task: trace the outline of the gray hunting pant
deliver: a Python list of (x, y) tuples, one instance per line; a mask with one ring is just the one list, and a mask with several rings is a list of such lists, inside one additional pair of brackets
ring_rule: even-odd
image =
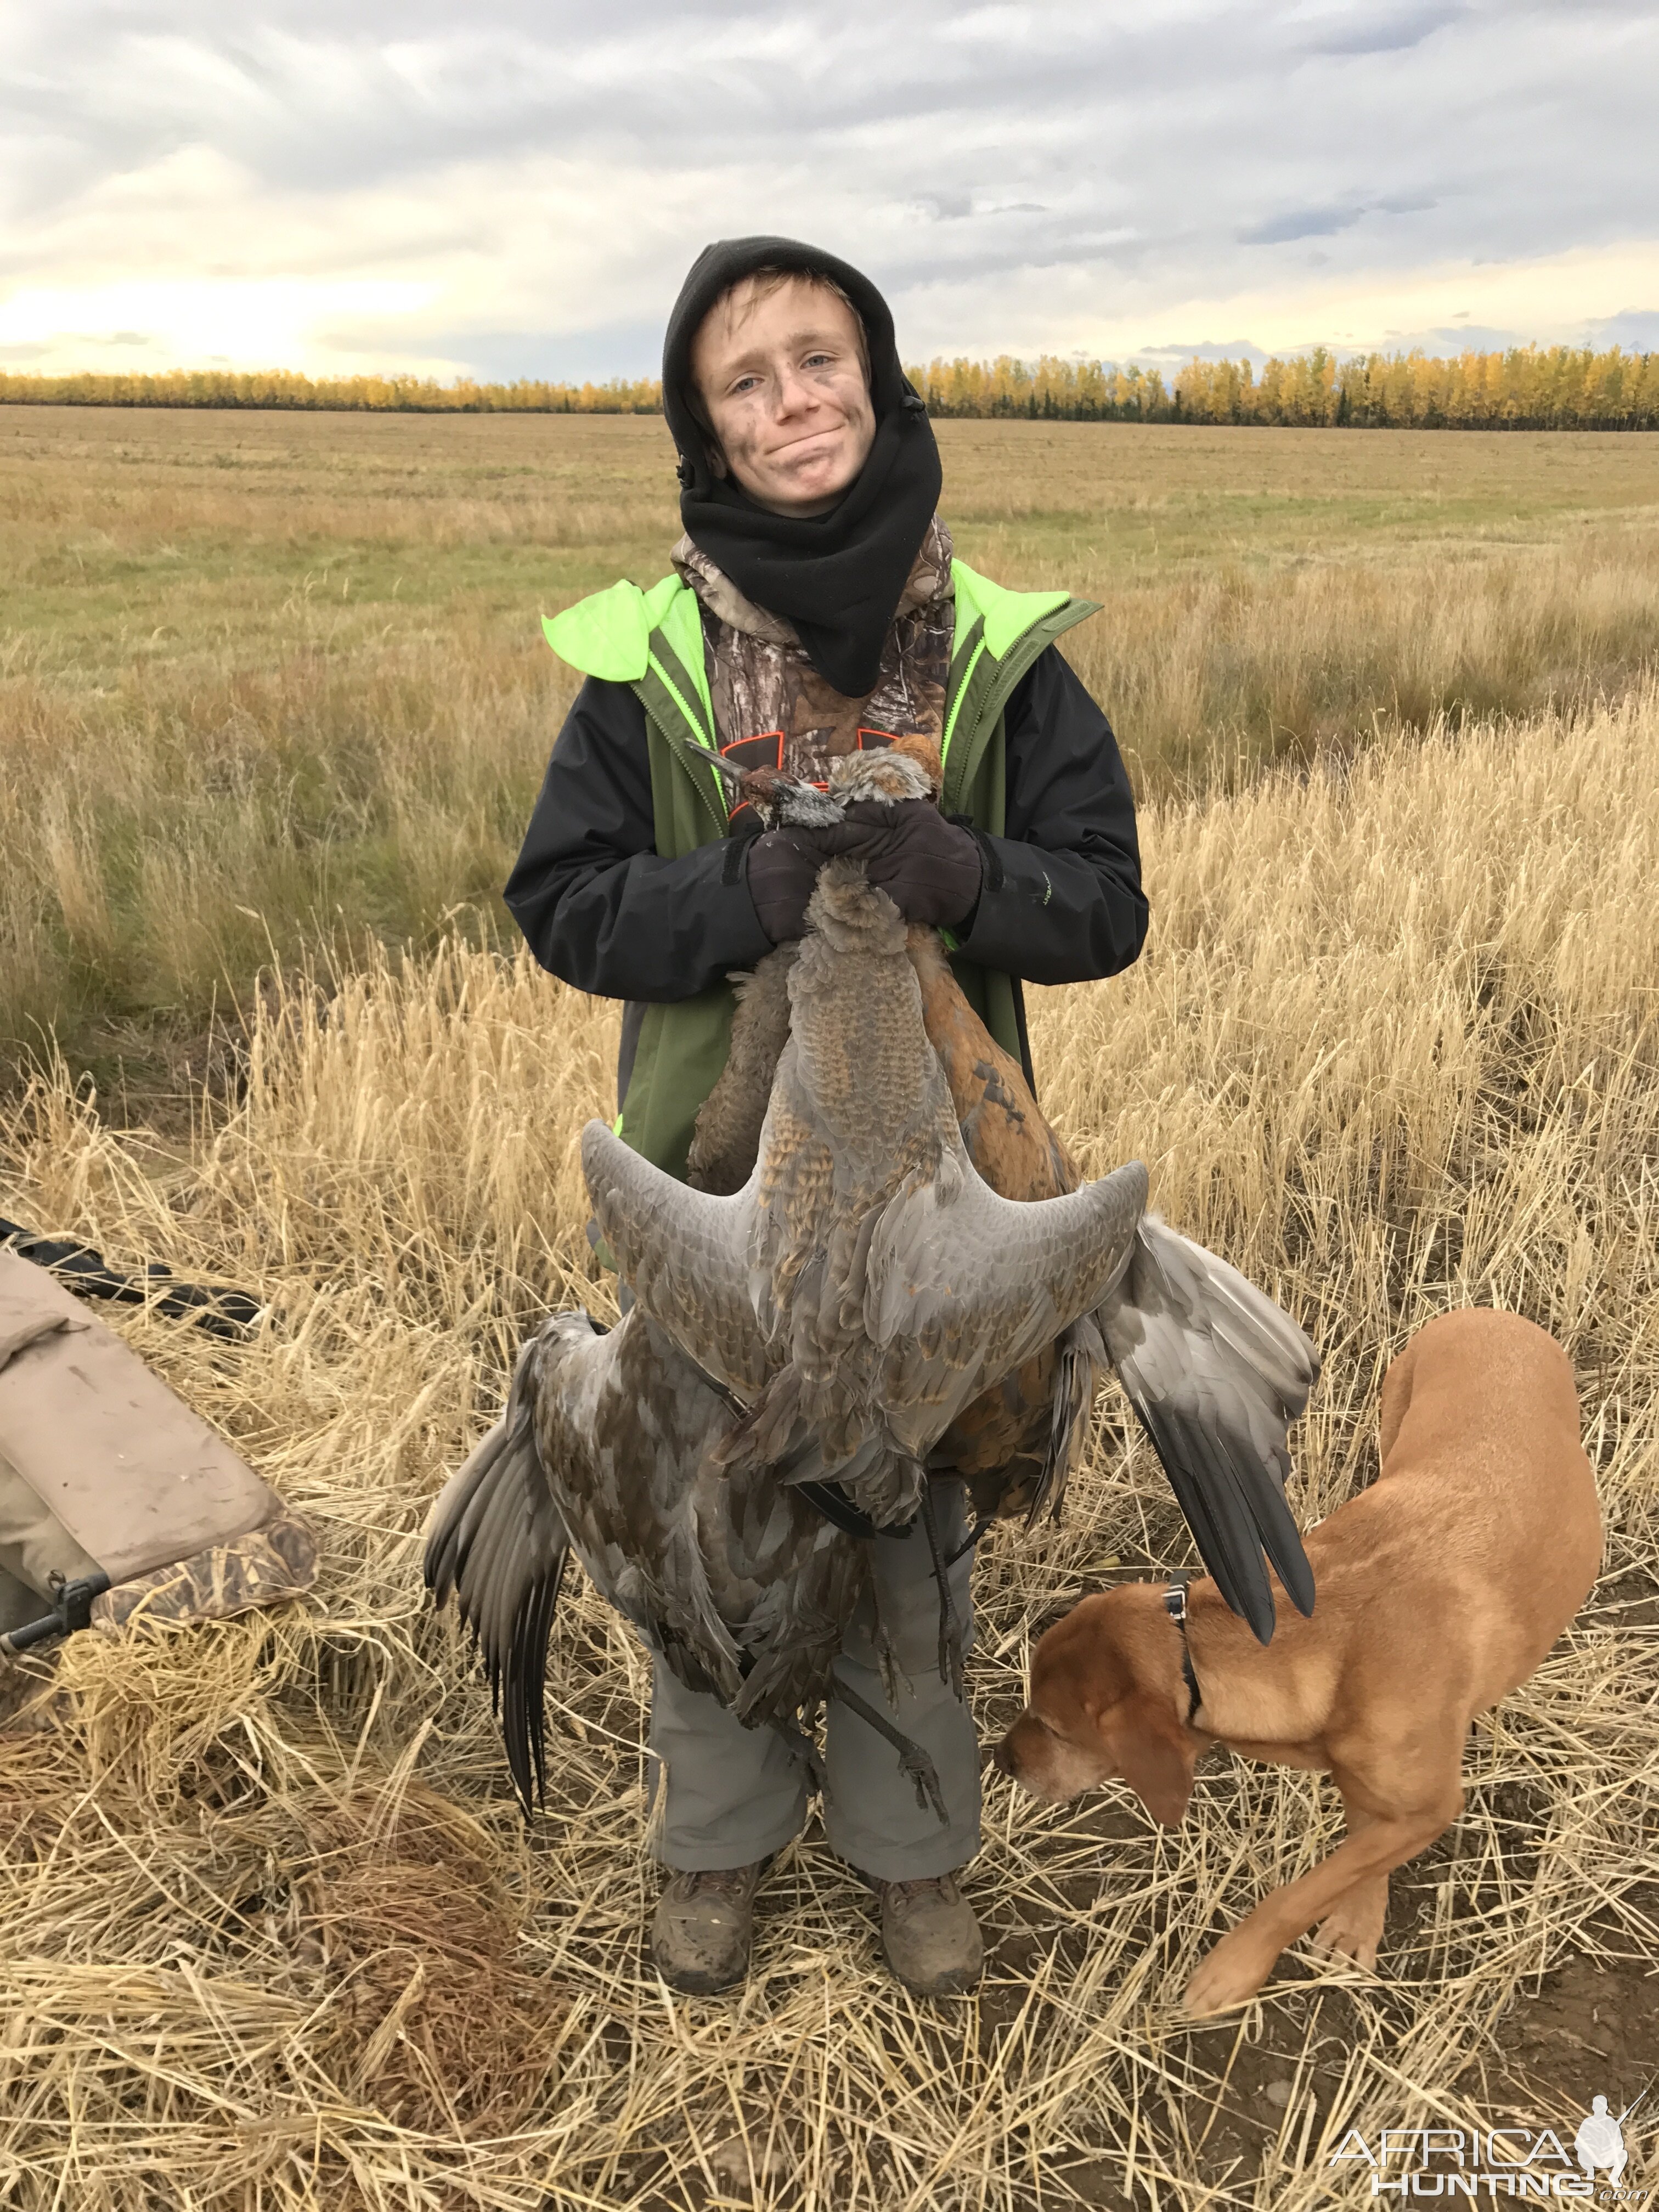
[[(955, 1870), (974, 1856), (979, 1847), (980, 1761), (972, 1718), (938, 1671), (939, 1598), (926, 1534), (919, 1522), (902, 1536), (878, 1535), (871, 1548), (879, 1609), (899, 1673), (897, 1709), (887, 1704), (874, 1642), (875, 1615), (867, 1593), (848, 1626), (835, 1669), (852, 1690), (928, 1752), (937, 1769), (950, 1823), (942, 1826), (900, 1770), (898, 1752), (864, 1721), (832, 1697), (825, 1712), (823, 1828), (833, 1850), (878, 1881), (921, 1879)], [(659, 1856), (673, 1870), (707, 1870), (745, 1865), (776, 1851), (801, 1832), (808, 1808), (808, 1780), (800, 1760), (771, 1729), (743, 1727), (714, 1697), (688, 1691), (659, 1660), (654, 1669), (650, 1738), (652, 1801), (663, 1790)], [(933, 1492), (942, 1549), (954, 1551), (967, 1534), (965, 1491), (959, 1483), (940, 1482)], [(970, 1553), (949, 1572), (958, 1620), (971, 1646)]]

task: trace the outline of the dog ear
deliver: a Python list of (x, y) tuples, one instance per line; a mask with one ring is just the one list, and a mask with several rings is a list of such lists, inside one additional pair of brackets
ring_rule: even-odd
[(1114, 1731), (1113, 1752), (1120, 1771), (1154, 1819), (1164, 1827), (1177, 1827), (1184, 1818), (1193, 1787), (1198, 1747), (1151, 1698), (1138, 1698), (1125, 1705)]

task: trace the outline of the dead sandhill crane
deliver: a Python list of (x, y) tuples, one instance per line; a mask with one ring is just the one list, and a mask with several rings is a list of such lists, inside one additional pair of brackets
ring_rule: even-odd
[[(585, 1314), (554, 1316), (521, 1354), (505, 1416), (441, 1497), (430, 1523), (426, 1577), (441, 1602), (453, 1589), (497, 1686), (514, 1777), (526, 1801), (541, 1762), (542, 1679), (550, 1615), (568, 1549), (684, 1681), (715, 1692), (746, 1721), (784, 1726), (841, 1686), (829, 1671), (865, 1574), (857, 1531), (927, 1519), (929, 1465), (968, 1473), (979, 1502), (1054, 1504), (1086, 1425), (1097, 1369), (1109, 1357), (1152, 1437), (1209, 1570), (1264, 1642), (1273, 1621), (1263, 1548), (1295, 1604), (1310, 1609), (1312, 1583), (1283, 1494), (1286, 1431), (1317, 1375), (1317, 1356), (1299, 1328), (1234, 1271), (1146, 1214), (1146, 1175), (1138, 1162), (1084, 1188), (1013, 1062), (994, 1045), (956, 988), (935, 933), (908, 928), (854, 860), (824, 866), (801, 944), (763, 963), (739, 1011), (728, 1069), (701, 1118), (690, 1170), (708, 1188), (675, 1182), (595, 1121), (584, 1132), (582, 1161), (598, 1222), (637, 1302), (614, 1331), (600, 1333)], [(937, 754), (914, 742), (836, 762), (827, 795), (775, 778), (753, 794), (774, 811), (906, 801), (938, 792)], [(921, 1790), (931, 1786), (925, 1755), (866, 1711), (900, 1747)]]

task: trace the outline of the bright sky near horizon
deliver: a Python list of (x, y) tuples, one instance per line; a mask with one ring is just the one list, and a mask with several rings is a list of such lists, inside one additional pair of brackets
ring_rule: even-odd
[(0, 368), (49, 370), (218, 365), (582, 378), (653, 372), (666, 310), (693, 253), (711, 237), (768, 230), (810, 238), (865, 267), (890, 293), (905, 356), (1052, 352), (1152, 361), (1328, 344), (1449, 349), (1530, 339), (1659, 345), (1659, 12), (1646, 0), (1042, 0), (977, 6), (945, 1), (646, 1), (613, 14), (543, 0), (0, 0)]

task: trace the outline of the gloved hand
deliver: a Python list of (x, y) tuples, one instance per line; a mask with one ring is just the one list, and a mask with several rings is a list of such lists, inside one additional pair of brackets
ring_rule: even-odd
[(930, 799), (918, 799), (890, 804), (863, 799), (850, 805), (843, 823), (811, 832), (822, 854), (843, 854), (863, 862), (871, 884), (885, 891), (907, 921), (933, 927), (952, 927), (969, 919), (979, 901), (983, 884), (983, 859), (978, 840), (969, 831), (949, 821)]
[(750, 839), (745, 860), (745, 880), (762, 927), (774, 945), (801, 937), (805, 930), (805, 911), (827, 854), (818, 842), (823, 831), (779, 827)]

